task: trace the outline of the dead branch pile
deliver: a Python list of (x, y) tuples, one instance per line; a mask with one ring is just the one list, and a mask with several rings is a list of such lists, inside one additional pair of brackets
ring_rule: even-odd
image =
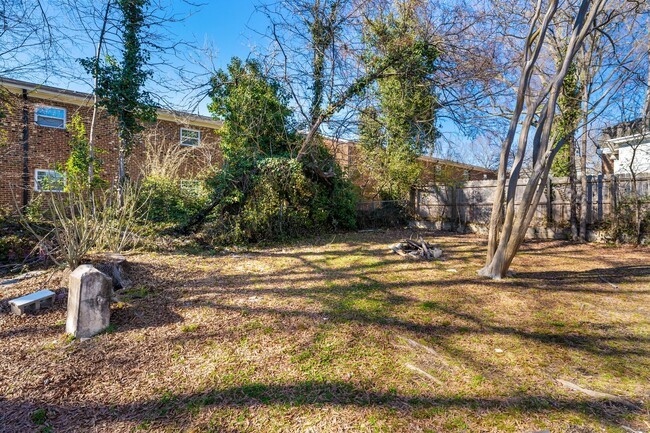
[(420, 238), (416, 240), (410, 239), (404, 239), (397, 243), (389, 246), (392, 251), (400, 256), (412, 259), (419, 259), (430, 260), (440, 258), (442, 254), (442, 250)]

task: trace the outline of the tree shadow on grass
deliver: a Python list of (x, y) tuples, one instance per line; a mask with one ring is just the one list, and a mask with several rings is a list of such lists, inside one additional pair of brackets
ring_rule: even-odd
[[(610, 283), (622, 283), (631, 278), (646, 277), (650, 277), (650, 266), (646, 265), (628, 265), (603, 268), (597, 268), (584, 271), (571, 271), (557, 270), (533, 272), (518, 272), (515, 279), (532, 279), (553, 281), (559, 285), (578, 285), (583, 283), (596, 282), (603, 283), (606, 287)], [(643, 292), (648, 294), (647, 290), (635, 291), (639, 293)], [(612, 290), (612, 293), (621, 293), (620, 291)]]
[[(310, 253), (269, 253), (272, 258), (290, 257), (298, 263), (259, 276), (251, 272), (228, 276), (226, 285), (217, 282), (213, 273), (196, 275), (177, 264), (136, 264), (135, 290), (143, 289), (143, 296), (131, 298), (126, 309), (115, 311), (114, 320), (118, 331), (174, 323), (183, 319), (176, 311), (187, 306), (186, 294), (199, 297), (190, 305), (211, 308), (220, 313), (230, 312), (259, 318), (294, 316), (320, 320), (325, 315), (334, 326), (348, 323), (381, 327), (390, 333), (409, 332), (415, 338), (435, 338), (444, 351), (445, 339), (460, 335), (514, 335), (530, 341), (587, 352), (600, 356), (647, 355), (648, 338), (621, 333), (602, 335), (584, 330), (574, 334), (563, 331), (538, 331), (523, 324), (502, 324), (464, 308), (409, 296), (411, 287), (428, 287), (437, 291), (449, 290), (452, 297), (456, 287), (476, 284), (478, 279), (460, 275), (437, 274), (401, 282), (386, 282), (380, 278), (382, 266), (397, 262), (391, 258), (382, 263), (383, 251), (353, 253), (338, 250), (321, 253), (339, 257), (348, 254), (362, 254), (381, 259), (376, 263), (363, 263), (334, 268), (311, 260)], [(619, 403), (559, 397), (550, 393), (489, 397), (465, 396), (454, 398), (425, 393), (416, 397), (382, 392), (337, 381), (321, 382), (305, 381), (291, 384), (255, 383), (208, 390), (194, 394), (174, 394), (155, 399), (124, 404), (118, 400), (89, 403), (49, 404), (45, 401), (0, 400), (0, 430), (7, 426), (9, 431), (34, 431), (29, 414), (38, 409), (46, 409), (54, 426), (77, 431), (87, 430), (102, 422), (163, 423), (166, 428), (183, 427), (193, 411), (205, 408), (246, 408), (264, 406), (348, 406), (390, 408), (408, 415), (433, 408), (478, 410), (500, 412), (507, 409), (527, 414), (561, 411), (580, 414), (616, 423), (639, 411)], [(646, 294), (647, 290), (620, 290), (612, 288), (594, 289), (591, 284), (604, 274), (611, 282), (622, 283), (629, 277), (647, 276), (648, 266), (626, 266), (609, 268), (580, 272), (554, 271), (519, 273), (515, 279), (490, 283), (489, 289), (518, 290), (578, 291), (610, 295), (629, 293)], [(268, 295), (285, 298), (304, 298), (317, 302), (317, 311), (305, 311), (287, 301), (281, 308), (271, 305), (235, 305), (234, 299), (252, 295)], [(455, 317), (463, 325), (428, 323), (403, 319), (392, 307), (426, 308), (439, 317)], [(213, 333), (182, 333), (166, 337), (173, 343), (196, 339), (206, 340), (225, 332), (216, 328)], [(358, 308), (357, 301), (372, 297), (383, 307), (374, 312)], [(116, 368), (129, 365), (126, 359), (115, 359)], [(270, 288), (257, 288), (260, 279), (268, 281)], [(477, 371), (487, 370), (484, 365), (475, 367)], [(341, 280), (327, 285), (326, 279)], [(548, 282), (556, 283), (551, 287), (541, 287)], [(357, 278), (354, 283), (346, 282), (351, 278)], [(304, 285), (319, 280), (323, 283)]]
[(45, 410), (49, 424), (62, 431), (84, 429), (117, 422), (160, 424), (168, 429), (185, 426), (192, 414), (208, 408), (232, 408), (237, 409), (265, 406), (286, 406), (341, 407), (350, 406), (372, 408), (389, 408), (407, 417), (417, 413), (425, 413), (429, 409), (437, 409), (433, 416), (441, 409), (465, 409), (485, 415), (490, 412), (519, 412), (524, 418), (547, 412), (565, 412), (583, 415), (616, 424), (624, 421), (627, 417), (640, 413), (642, 409), (622, 402), (563, 397), (550, 395), (519, 395), (504, 397), (442, 397), (429, 394), (421, 394), (415, 397), (375, 391), (342, 381), (304, 381), (297, 383), (285, 384), (253, 383), (217, 389), (211, 389), (195, 394), (163, 394), (159, 399), (118, 404), (113, 402), (91, 403), (73, 403), (62, 405), (53, 405), (43, 401), (0, 400), (0, 421), (6, 432), (32, 431), (35, 427), (29, 418), (36, 410)]
[(116, 291), (115, 294), (119, 302), (112, 304), (111, 313), (111, 324), (115, 326), (117, 332), (144, 328), (165, 326), (183, 321), (182, 316), (175, 312), (175, 297), (171, 297), (158, 283), (154, 270), (150, 267), (140, 263), (131, 263), (133, 279), (133, 285), (129, 288)]
[[(224, 312), (237, 312), (249, 315), (285, 317), (304, 317), (318, 320), (326, 316), (331, 323), (354, 323), (384, 327), (396, 331), (410, 331), (426, 335), (441, 337), (460, 334), (511, 335), (536, 342), (588, 352), (598, 355), (650, 355), (643, 346), (650, 343), (650, 338), (625, 334), (607, 335), (581, 330), (575, 333), (564, 330), (539, 330), (487, 320), (468, 312), (461, 306), (457, 308), (441, 303), (423, 302), (408, 295), (409, 288), (429, 287), (439, 291), (476, 283), (479, 278), (451, 276), (445, 279), (433, 279), (399, 282), (385, 282), (373, 275), (358, 276), (359, 270), (367, 268), (364, 264), (334, 269), (312, 262), (298, 254), (292, 254), (302, 265), (298, 267), (264, 274), (260, 277), (270, 288), (255, 287), (260, 282), (255, 274), (241, 274), (225, 285), (216, 285), (214, 277), (187, 278), (166, 270), (161, 277), (152, 269), (142, 264), (141, 274), (153, 292), (152, 299), (142, 301), (138, 308), (156, 326), (183, 320), (174, 310), (188, 306), (210, 308)], [(618, 283), (624, 282), (627, 277), (646, 276), (650, 271), (649, 266), (627, 266), (621, 268), (599, 269), (578, 272), (572, 271), (553, 271), (518, 274), (516, 278), (497, 282), (490, 281), (491, 289), (516, 290), (520, 289), (559, 292), (583, 292), (592, 294), (617, 295), (632, 293), (642, 295), (650, 293), (649, 289), (625, 290), (608, 287), (595, 289), (587, 285), (599, 280), (599, 276), (605, 275)], [(430, 324), (405, 320), (394, 314), (393, 308), (398, 306), (427, 309), (463, 321), (463, 325)], [(308, 299), (318, 305), (318, 312), (292, 308), (290, 302), (282, 307), (261, 304), (247, 305), (246, 298), (259, 296), (301, 300)], [(356, 301), (373, 300), (376, 312), (356, 308)], [(333, 279), (327, 284), (319, 284), (303, 287), (302, 283)], [(163, 290), (169, 285), (186, 290)], [(194, 339), (193, 335), (182, 335), (181, 339)], [(294, 279), (286, 279), (288, 271), (292, 273)], [(481, 302), (481, 298), (464, 301)]]

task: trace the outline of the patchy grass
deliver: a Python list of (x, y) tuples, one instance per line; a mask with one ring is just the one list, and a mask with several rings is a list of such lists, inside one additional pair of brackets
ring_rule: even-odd
[[(228, 254), (194, 252), (131, 255), (133, 289), (118, 294), (123, 301), (112, 306), (111, 331), (89, 340), (66, 343), (61, 326), (65, 318), (65, 296), (57, 297), (55, 308), (19, 318), (8, 313), (7, 300), (40, 288), (58, 289), (52, 276), (45, 275), (2, 289), (0, 305), (0, 391), (0, 421), (3, 431), (37, 431), (42, 413), (52, 431), (199, 431), (230, 432), (356, 431), (367, 432), (529, 432), (547, 429), (553, 432), (617, 432), (650, 430), (650, 251), (645, 248), (621, 248), (553, 242), (528, 243), (512, 265), (515, 277), (502, 281), (481, 280), (476, 274), (484, 258), (484, 241), (479, 237), (428, 233), (425, 238), (443, 247), (445, 260), (430, 262), (407, 261), (388, 252), (386, 246), (409, 234), (401, 231), (350, 234)], [(557, 379), (621, 398), (614, 400), (591, 397), (563, 387)]]
[(197, 324), (187, 324), (189, 325), (184, 325), (181, 327), (181, 331), (184, 332), (192, 332), (196, 331), (199, 327), (199, 325)]

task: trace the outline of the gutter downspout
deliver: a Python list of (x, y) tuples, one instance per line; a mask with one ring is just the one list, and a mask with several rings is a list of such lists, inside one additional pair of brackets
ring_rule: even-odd
[(23, 207), (27, 207), (29, 200), (29, 152), (29, 112), (27, 102), (28, 102), (27, 89), (22, 89), (23, 108), (22, 112), (23, 116), (22, 147), (23, 153), (23, 160), (22, 183), (23, 190), (22, 195), (22, 203)]

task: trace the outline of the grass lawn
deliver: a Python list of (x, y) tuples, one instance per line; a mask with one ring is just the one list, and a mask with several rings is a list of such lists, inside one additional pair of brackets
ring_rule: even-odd
[[(548, 242), (526, 244), (512, 266), (515, 276), (500, 282), (476, 277), (485, 255), (485, 239), (470, 235), (426, 233), (424, 238), (443, 247), (443, 261), (407, 261), (386, 248), (410, 232), (396, 231), (331, 235), (281, 247), (257, 249), (237, 254), (142, 253), (129, 256), (134, 287), (120, 294), (121, 302), (113, 305), (109, 332), (82, 342), (65, 337), (65, 298), (58, 275), (43, 275), (9, 286), (0, 286), (0, 431), (43, 431), (123, 432), (128, 431), (306, 432), (530, 432), (548, 429), (552, 432), (650, 432), (650, 249)], [(53, 309), (22, 317), (10, 315), (6, 300), (43, 288), (56, 289), (60, 294)], [(618, 398), (591, 396), (561, 384), (557, 379)]]

